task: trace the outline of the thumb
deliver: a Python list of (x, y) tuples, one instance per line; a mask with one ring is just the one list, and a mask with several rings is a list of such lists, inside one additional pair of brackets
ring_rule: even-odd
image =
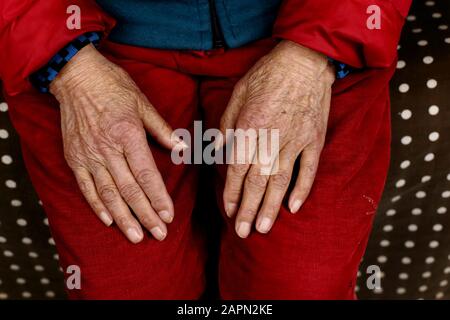
[(141, 115), (141, 119), (147, 132), (161, 145), (166, 148), (170, 150), (176, 148), (184, 149), (188, 147), (185, 143), (173, 134), (173, 130), (170, 125), (166, 122), (152, 105), (148, 104), (145, 108), (142, 108)]

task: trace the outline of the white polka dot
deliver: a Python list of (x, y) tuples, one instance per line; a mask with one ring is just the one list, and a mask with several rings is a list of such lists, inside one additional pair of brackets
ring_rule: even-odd
[(14, 256), (13, 252), (9, 251), (10, 250), (5, 250), (3, 253), (5, 257), (12, 257)]
[(401, 179), (397, 181), (395, 185), (397, 187), (395, 188), (400, 188), (404, 186), (405, 186), (406, 182), (406, 180), (405, 179)]
[(426, 279), (426, 278), (430, 278), (432, 274), (430, 271), (427, 271), (422, 273), (422, 277)]
[(439, 138), (439, 133), (437, 132), (431, 132), (428, 137), (428, 139), (432, 142), (434, 142), (438, 140)]
[(5, 183), (6, 187), (11, 188), (9, 189), (13, 189), (17, 187), (17, 185), (15, 181), (11, 180), (6, 180)]
[(437, 292), (435, 296), (436, 299), (442, 299), (444, 297), (444, 293), (442, 292)]
[(380, 246), (383, 247), (388, 247), (390, 244), (391, 243), (387, 240), (384, 240), (380, 241)]
[(429, 153), (425, 155), (424, 160), (427, 162), (429, 162), (435, 159), (433, 158), (435, 157), (433, 153)]
[(403, 110), (400, 114), (400, 116), (403, 118), (401, 119), (407, 120), (411, 118), (412, 114), (411, 110), (407, 109)]
[(406, 293), (406, 289), (402, 287), (400, 287), (396, 289), (396, 293), (400, 295), (402, 295)]
[(450, 172), (449, 174), (447, 174), (446, 178), (449, 182), (450, 180)]
[(440, 30), (447, 30), (448, 29), (448, 25), (439, 25), (438, 28)]
[(433, 227), (433, 231), (438, 232), (442, 231), (443, 229), (443, 225), (441, 224), (435, 224)]
[(413, 208), (415, 209), (412, 209), (411, 213), (416, 216), (421, 215), (422, 213), (422, 209), (418, 208)]
[(412, 141), (412, 137), (410, 136), (405, 136), (401, 138), (401, 143), (404, 145), (409, 145)]
[(421, 180), (422, 183), (425, 183), (431, 180), (431, 176), (427, 175), (426, 175), (422, 177)]
[(404, 160), (400, 165), (401, 170), (402, 169), (405, 169), (409, 167), (411, 163), (412, 162), (408, 160)]
[(406, 66), (406, 62), (402, 60), (399, 60), (397, 63), (397, 69), (401, 69), (405, 67)]
[(436, 80), (434, 79), (430, 79), (426, 82), (428, 83), (426, 84), (429, 89), (433, 89), (437, 87), (438, 84)]
[(28, 255), (29, 257), (34, 259), (39, 257), (39, 255), (35, 252), (29, 252)]
[(404, 243), (404, 244), (406, 248), (412, 248), (416, 245), (415, 244), (413, 241), (409, 240)]
[(448, 44), (450, 44), (450, 37), (448, 37), (444, 39), (444, 42)]
[(450, 274), (450, 267), (446, 267), (444, 270), (445, 275), (446, 274)]
[(408, 230), (411, 232), (416, 232), (418, 230), (418, 226), (415, 224), (411, 224), (408, 226)]
[(18, 278), (16, 279), (16, 283), (17, 283), (21, 285), (25, 284), (26, 282), (27, 281), (23, 278)]
[(25, 219), (19, 218), (21, 219), (17, 219), (16, 223), (20, 226), (24, 227), (25, 226), (27, 225), (27, 221)]
[(416, 16), (412, 15), (408, 15), (406, 20), (412, 22), (410, 21), (415, 21), (416, 20)]
[(8, 294), (4, 292), (0, 292), (0, 300), (4, 300), (8, 299)]
[(427, 6), (434, 6), (435, 5), (435, 1), (426, 1), (425, 4)]
[(1, 236), (0, 237), (0, 243), (6, 243), (7, 241), (7, 239), (5, 237)]
[(421, 40), (416, 43), (420, 46), (424, 46), (428, 45), (428, 41), (424, 40)]
[(420, 286), (418, 290), (421, 292), (424, 292), (428, 290), (428, 287), (425, 285), (421, 285), (423, 286)]
[(383, 227), (383, 231), (386, 232), (390, 232), (394, 229), (392, 225), (386, 225)]
[(442, 195), (441, 193), (442, 198), (450, 198), (450, 190), (445, 190), (447, 191), (442, 192)]
[(436, 19), (443, 17), (442, 16), (442, 14), (438, 12), (436, 12), (432, 14), (432, 17)]
[(438, 114), (439, 112), (439, 107), (435, 105), (433, 105), (428, 108), (428, 113), (433, 116)]
[(440, 207), (435, 211), (439, 214), (445, 214), (447, 212), (447, 208), (445, 207)]
[(381, 263), (386, 263), (388, 259), (386, 256), (382, 255), (383, 256), (379, 256), (377, 259), (378, 262)]
[(40, 281), (41, 284), (44, 285), (48, 285), (50, 282), (51, 281), (47, 278), (41, 278)]
[(44, 271), (44, 267), (41, 265), (35, 265), (34, 268), (36, 271), (40, 272)]
[(11, 156), (7, 155), (3, 155), (1, 158), (1, 162), (6, 165), (8, 165), (12, 163), (13, 161)]
[(389, 216), (394, 216), (396, 214), (396, 210), (394, 209), (389, 209), (386, 211), (386, 215)]
[(55, 297), (55, 293), (52, 291), (46, 291), (45, 295), (47, 295), (45, 296), (49, 298), (53, 298)]
[(426, 192), (421, 190), (421, 191), (416, 192), (415, 196), (417, 196), (415, 197), (421, 199), (426, 197)]
[(399, 279), (403, 280), (407, 280), (409, 277), (410, 276), (406, 273), (400, 273), (399, 275)]
[(6, 139), (10, 136), (9, 135), (8, 131), (4, 129), (0, 129), (0, 138), (2, 139)]
[(25, 298), (30, 298), (32, 296), (30, 292), (26, 291), (22, 292), (22, 297)]
[(20, 270), (20, 266), (16, 265), (17, 264), (12, 264), (11, 266), (10, 264), (10, 268), (12, 271), (16, 271)]
[(409, 91), (410, 88), (408, 84), (404, 83), (400, 85), (398, 89), (401, 93), (405, 93)]
[(1, 112), (5, 112), (8, 111), (8, 106), (5, 102), (1, 102), (3, 103), (0, 103), (0, 110)]
[(433, 63), (434, 59), (432, 56), (426, 56), (423, 58), (423, 62), (426, 64), (429, 64)]
[(442, 280), (439, 284), (439, 286), (444, 287), (448, 285), (448, 280)]
[(419, 33), (423, 32), (422, 31), (422, 29), (420, 28), (415, 28), (411, 30), (413, 31), (412, 32), (416, 34)]
[(439, 242), (435, 240), (431, 241), (430, 240), (429, 246), (430, 248), (434, 248), (433, 249), (438, 247), (439, 246)]
[(391, 198), (391, 202), (393, 202), (393, 203), (398, 201), (402, 198), (401, 197), (400, 195), (397, 195)]
[(32, 243), (32, 240), (30, 238), (26, 237), (22, 238), (22, 243), (28, 245)]
[(17, 199), (13, 199), (12, 201), (11, 199), (11, 206), (15, 207), (19, 207), (23, 204), (22, 203), (21, 201)]
[(411, 258), (407, 257), (403, 257), (401, 260), (402, 264), (410, 264), (412, 262)]
[(431, 256), (430, 256), (426, 258), (425, 261), (426, 264), (433, 264), (435, 262), (435, 258)]

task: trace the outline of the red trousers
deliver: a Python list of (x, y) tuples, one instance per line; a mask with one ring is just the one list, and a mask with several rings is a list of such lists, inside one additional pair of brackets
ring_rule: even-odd
[[(394, 70), (393, 66), (385, 69), (373, 69), (355, 73), (335, 82), (327, 137), (315, 183), (308, 199), (297, 215), (290, 214), (284, 205), (271, 232), (265, 236), (255, 232), (247, 239), (240, 239), (234, 232), (233, 220), (225, 217), (220, 195), (224, 184), (225, 166), (218, 166), (214, 180), (218, 196), (217, 210), (204, 214), (221, 216), (223, 223), (219, 256), (219, 290), (222, 299), (352, 299), (358, 266), (365, 249), (375, 211), (383, 189), (389, 162), (390, 132), (390, 117), (388, 84)], [(211, 201), (201, 197), (204, 186), (198, 183), (199, 165), (173, 165), (169, 152), (150, 142), (151, 148), (175, 206), (175, 219), (168, 227), (168, 237), (161, 243), (148, 236), (138, 245), (131, 244), (115, 226), (106, 228), (91, 210), (81, 194), (71, 171), (64, 160), (58, 103), (52, 96), (31, 91), (7, 98), (13, 123), (21, 138), (24, 158), (32, 180), (45, 208), (64, 270), (70, 265), (78, 265), (81, 271), (81, 290), (67, 290), (70, 298), (107, 299), (198, 299), (205, 289), (205, 260), (208, 254), (203, 233), (194, 225), (192, 213), (198, 193), (200, 201)], [(276, 43), (272, 40), (263, 40), (238, 49), (206, 52), (170, 51), (140, 48), (106, 42), (101, 50), (107, 57), (127, 71), (157, 109), (173, 128), (192, 128), (194, 120), (202, 119), (206, 127), (218, 128), (221, 115), (226, 107), (234, 85), (258, 59), (271, 50)]]

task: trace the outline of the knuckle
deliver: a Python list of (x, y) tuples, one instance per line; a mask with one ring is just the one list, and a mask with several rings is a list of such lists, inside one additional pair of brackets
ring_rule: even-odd
[(265, 189), (268, 180), (267, 176), (256, 174), (249, 174), (246, 179), (246, 182), (249, 187), (257, 189)]
[(146, 169), (139, 171), (136, 175), (136, 179), (140, 186), (146, 187), (150, 186), (155, 179), (157, 175), (157, 173), (153, 170), (147, 169)]
[(122, 227), (126, 227), (124, 226), (131, 224), (130, 218), (125, 215), (120, 215), (116, 217), (114, 219), (117, 224), (118, 225)]
[(279, 172), (274, 175), (271, 178), (273, 185), (278, 189), (282, 189), (286, 188), (289, 184), (290, 180), (290, 175), (286, 172)]
[(134, 202), (140, 199), (141, 199), (142, 195), (141, 189), (137, 185), (133, 184), (127, 184), (119, 186), (119, 191), (122, 196), (126, 202)]
[(147, 214), (139, 217), (139, 221), (140, 221), (142, 225), (148, 228), (150, 228), (156, 225), (157, 224), (155, 220), (151, 215)]
[(230, 167), (231, 173), (239, 177), (245, 176), (248, 170), (248, 166), (246, 165), (237, 164), (235, 165), (230, 165)]
[(85, 180), (80, 180), (78, 184), (81, 192), (85, 195), (85, 196), (90, 198), (90, 197), (92, 194), (92, 190), (91, 190), (89, 181)]
[(166, 197), (161, 193), (156, 193), (158, 194), (153, 194), (151, 197), (151, 206), (157, 210), (165, 207), (167, 202), (166, 199)]
[(106, 185), (105, 186), (101, 186), (99, 189), (99, 194), (105, 203), (105, 204), (109, 204), (113, 203), (116, 199), (117, 195), (117, 191), (114, 185)]

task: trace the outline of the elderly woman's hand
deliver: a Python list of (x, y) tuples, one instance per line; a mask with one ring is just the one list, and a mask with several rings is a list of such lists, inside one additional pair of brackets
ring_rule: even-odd
[[(141, 224), (158, 240), (163, 240), (167, 234), (166, 224), (172, 221), (174, 214), (173, 204), (154, 161), (147, 141), (145, 129), (161, 144), (169, 149), (180, 145), (171, 138), (172, 131), (168, 124), (164, 121), (125, 71), (105, 58), (91, 45), (82, 49), (64, 68), (50, 86), (50, 90), (60, 103), (63, 140), (66, 160), (73, 171), (83, 194), (98, 217), (109, 227), (114, 221), (131, 242), (136, 243), (140, 242), (144, 235)], [(137, 219), (131, 213), (129, 207), (132, 209)]]
[[(325, 138), (330, 105), (331, 87), (335, 79), (334, 70), (325, 56), (289, 41), (282, 41), (274, 50), (259, 61), (236, 85), (231, 99), (221, 121), (221, 131), (228, 129), (279, 129), (279, 149), (277, 170), (268, 175), (263, 174), (263, 165), (259, 163), (233, 163), (228, 166), (225, 188), (223, 197), (226, 213), (230, 217), (237, 213), (235, 226), (237, 234), (243, 238), (248, 236), (255, 220), (256, 229), (263, 234), (269, 232), (277, 216), (290, 182), (295, 161), (301, 153), (300, 169), (295, 185), (289, 199), (289, 208), (292, 213), (297, 212), (305, 201), (313, 184)], [(254, 141), (250, 141), (249, 146), (258, 146), (257, 137), (253, 137)], [(250, 159), (257, 151), (258, 147), (250, 148)]]

